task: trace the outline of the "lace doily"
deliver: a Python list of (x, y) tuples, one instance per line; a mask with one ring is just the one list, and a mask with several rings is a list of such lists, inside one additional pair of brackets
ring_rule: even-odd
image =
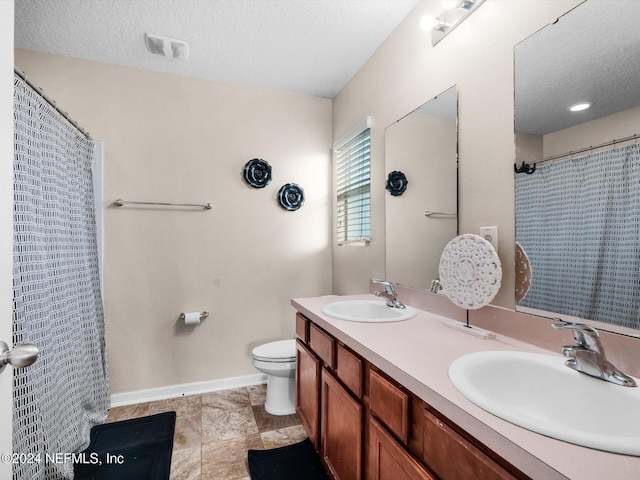
[(516, 268), (515, 273), (515, 286), (516, 290), (515, 299), (517, 303), (524, 299), (531, 285), (532, 276), (532, 272), (529, 258), (520, 244), (516, 241), (515, 260), (515, 264)]
[(446, 294), (452, 302), (461, 307), (468, 309), (477, 309), (489, 304), (498, 292), (501, 284), (502, 273), (500, 260), (493, 246), (486, 240), (478, 235), (470, 234), (463, 234), (450, 241), (445, 247), (441, 256), (439, 267), (440, 280)]

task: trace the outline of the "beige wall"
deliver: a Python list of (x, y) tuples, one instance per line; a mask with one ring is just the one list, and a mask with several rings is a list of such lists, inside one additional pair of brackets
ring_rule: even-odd
[(543, 139), (543, 156), (545, 157), (562, 154), (576, 150), (631, 136), (640, 132), (640, 106), (592, 121), (545, 135)]
[(333, 263), (333, 283), (335, 293), (366, 292), (368, 277), (383, 277), (385, 252), (384, 231), (385, 172), (384, 167), (384, 127), (454, 84), (459, 86), (459, 187), (460, 233), (479, 233), (479, 226), (496, 224), (499, 228), (499, 253), (503, 266), (503, 287), (493, 303), (512, 307), (514, 303), (514, 240), (514, 191), (513, 166), (515, 154), (514, 135), (514, 114), (513, 49), (515, 45), (581, 2), (580, 0), (486, 0), (481, 7), (436, 46), (432, 48), (429, 34), (420, 30), (419, 22), (424, 13), (439, 14), (442, 10), (441, 2), (436, 0), (421, 1), (401, 24), (335, 98), (333, 105), (333, 138), (340, 137), (365, 115), (372, 115), (372, 239), (370, 247), (356, 248), (334, 248)]
[[(94, 137), (105, 142), (104, 181), (105, 233), (105, 309), (109, 365), (113, 393), (259, 373), (250, 364), (250, 350), (259, 343), (294, 336), (294, 312), (289, 303), (291, 297), (328, 294), (331, 290), (331, 262), (329, 193), (331, 133), (331, 100), (226, 85), (164, 74), (17, 50), (15, 62)], [(245, 163), (255, 156), (267, 160), (273, 167), (273, 182), (262, 190), (249, 187), (240, 176)], [(110, 204), (116, 199), (214, 204), (211, 211), (115, 207)], [(276, 203), (278, 188), (289, 181), (303, 186), (307, 203), (297, 212), (287, 212)], [(199, 327), (186, 328), (177, 321), (182, 311), (208, 310), (211, 315)]]

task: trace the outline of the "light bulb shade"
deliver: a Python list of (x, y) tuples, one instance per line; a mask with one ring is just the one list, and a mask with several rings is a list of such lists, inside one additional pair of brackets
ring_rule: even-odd
[(434, 17), (431, 15), (425, 15), (421, 20), (420, 25), (422, 30), (427, 31), (431, 30), (432, 31), (444, 31), (448, 29), (449, 25), (445, 21), (438, 17)]
[(420, 22), (420, 26), (423, 31), (429, 31), (435, 28), (438, 24), (438, 19), (432, 15), (427, 15), (423, 16)]

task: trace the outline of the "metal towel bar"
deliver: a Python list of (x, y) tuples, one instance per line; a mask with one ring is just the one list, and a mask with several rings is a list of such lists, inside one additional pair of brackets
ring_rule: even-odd
[(457, 214), (453, 213), (434, 212), (430, 211), (425, 211), (424, 215), (428, 217), (435, 216), (455, 217), (457, 217)]
[(126, 201), (121, 199), (117, 199), (114, 203), (115, 206), (121, 207), (127, 204), (142, 205), (149, 205), (168, 206), (191, 207), (198, 207), (203, 208), (209, 210), (213, 208), (211, 203), (201, 204), (172, 203), (156, 202), (148, 202), (130, 201)]

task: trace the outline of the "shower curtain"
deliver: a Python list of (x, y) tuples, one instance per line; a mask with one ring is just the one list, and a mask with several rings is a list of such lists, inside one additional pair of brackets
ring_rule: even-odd
[(516, 174), (516, 240), (521, 244), (531, 261), (532, 269), (532, 285), (525, 298), (518, 305), (634, 328), (640, 328), (640, 215), (640, 145), (634, 144), (538, 167), (534, 174)]
[(90, 427), (105, 421), (110, 401), (104, 337), (104, 322), (101, 296), (91, 166), (94, 143), (83, 136), (17, 76), (14, 81), (14, 123), (15, 131), (14, 178), (14, 293), (13, 344), (33, 343), (42, 350), (39, 359), (31, 367), (14, 369), (13, 449), (15, 453), (26, 455), (14, 467), (14, 479), (55, 480), (73, 477), (72, 453), (81, 451), (89, 445)]

